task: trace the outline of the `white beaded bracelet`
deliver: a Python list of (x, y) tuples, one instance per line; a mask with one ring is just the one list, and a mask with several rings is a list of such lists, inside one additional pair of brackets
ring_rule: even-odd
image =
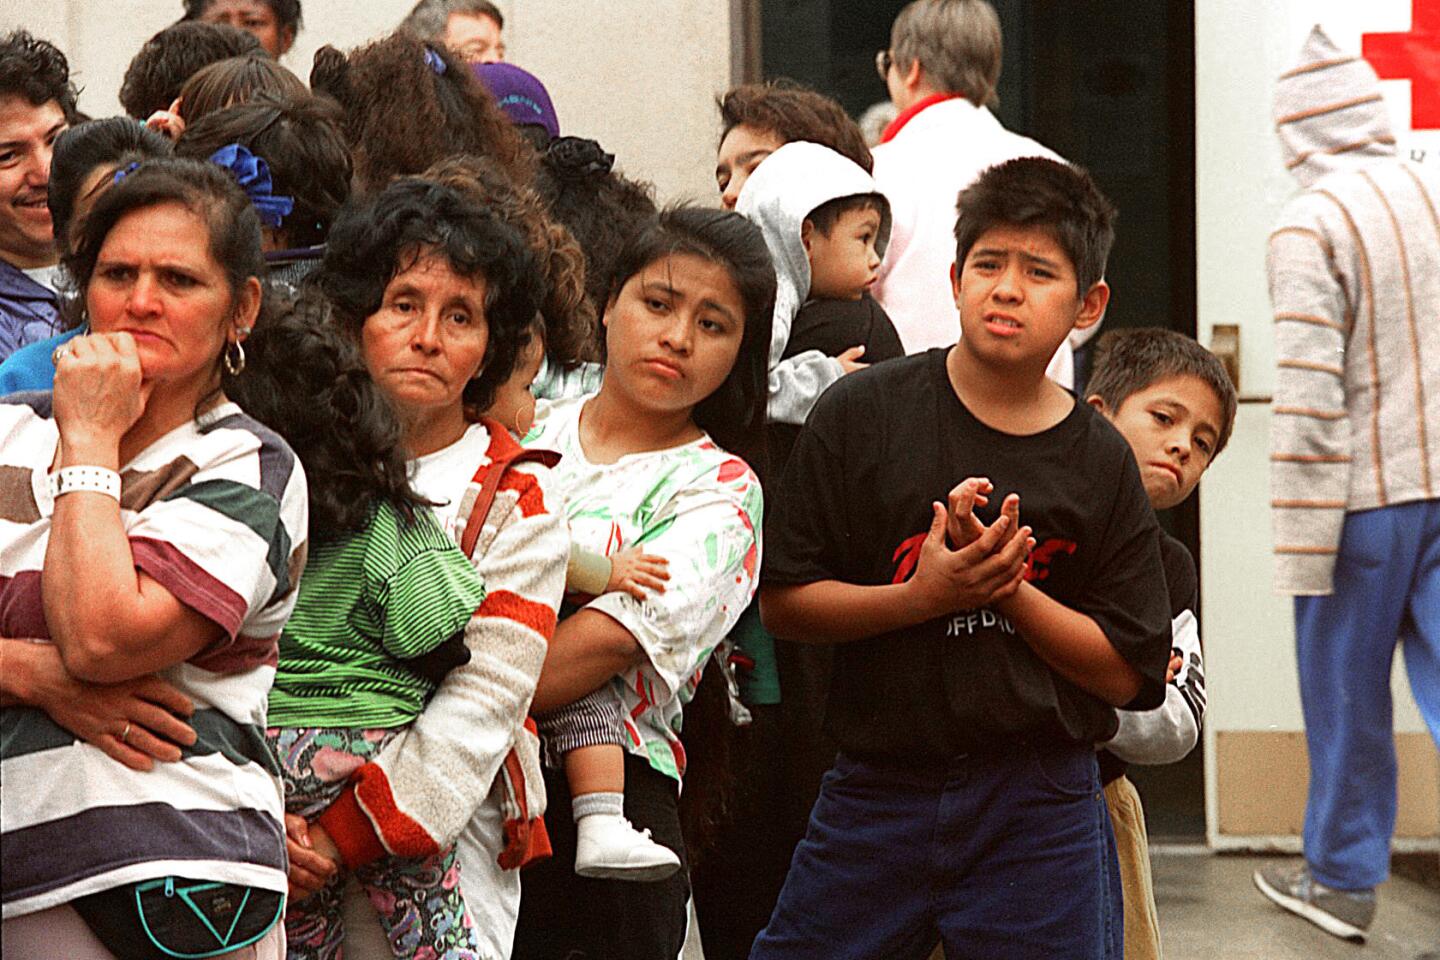
[(56, 499), (65, 494), (75, 492), (92, 492), (101, 493), (111, 497), (119, 502), (121, 493), (121, 478), (117, 472), (103, 467), (82, 465), (62, 468), (48, 475), (48, 487), (51, 498)]

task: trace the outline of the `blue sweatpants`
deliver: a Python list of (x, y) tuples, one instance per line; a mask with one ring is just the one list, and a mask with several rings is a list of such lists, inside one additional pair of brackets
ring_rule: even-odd
[(769, 925), (756, 939), (750, 959), (899, 960), (924, 957), (941, 940), (950, 959), (1058, 957), (1120, 960), (1123, 952), (1123, 922), (1119, 874), (1110, 822), (1100, 789), (1094, 751), (1087, 746), (1038, 749), (1020, 746), (1004, 755), (968, 758), (930, 770), (869, 764), (842, 754), (823, 780), (806, 836), (797, 849)]
[(1326, 885), (1345, 890), (1369, 889), (1387, 879), (1397, 803), (1397, 776), (1390, 681), (1396, 644), (1402, 645), (1411, 688), (1432, 736), (1440, 745), (1440, 501), (1426, 501), (1351, 513), (1345, 520), (1331, 595), (1295, 599), (1298, 670), (1310, 764), (1309, 790), (1304, 827), (1305, 857), (1315, 877)]

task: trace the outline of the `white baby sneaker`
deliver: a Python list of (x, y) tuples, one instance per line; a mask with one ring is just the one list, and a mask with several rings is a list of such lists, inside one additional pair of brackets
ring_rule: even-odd
[(649, 830), (637, 831), (625, 817), (611, 814), (593, 814), (577, 820), (577, 842), (575, 872), (582, 877), (639, 881), (651, 881), (663, 879), (675, 873), (680, 867), (680, 860), (673, 851), (651, 839)]

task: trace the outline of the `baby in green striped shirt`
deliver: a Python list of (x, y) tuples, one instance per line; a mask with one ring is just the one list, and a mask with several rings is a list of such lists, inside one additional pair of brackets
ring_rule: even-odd
[[(293, 613), (279, 640), (279, 663), (269, 702), (268, 736), (282, 767), (287, 812), (312, 822), (339, 797), (352, 775), (415, 719), (448, 671), (469, 661), (463, 630), (486, 594), (473, 566), (426, 507), (417, 507), (408, 521), (389, 500), (376, 503), (369, 523), (358, 533), (317, 543), (311, 550)], [(354, 871), (378, 911), (387, 935), (405, 922), (405, 913), (417, 910), (423, 921), (415, 927), (434, 939), (438, 956), (452, 949), (472, 949), (473, 933), (458, 883), (459, 869), (453, 844), (430, 857), (385, 856)], [(343, 938), (342, 901), (344, 878), (338, 876), (310, 898), (287, 906), (286, 925), (290, 956), (324, 955), (326, 945)]]
[(448, 671), (470, 660), (463, 636), (465, 625), (486, 595), (476, 570), (427, 509), (419, 507), (408, 522), (388, 501), (379, 503), (366, 529), (352, 536), (319, 543), (311, 548), (295, 609), (279, 640), (279, 665), (269, 701), (269, 724), (276, 727), (331, 727), (392, 729), (412, 722)]

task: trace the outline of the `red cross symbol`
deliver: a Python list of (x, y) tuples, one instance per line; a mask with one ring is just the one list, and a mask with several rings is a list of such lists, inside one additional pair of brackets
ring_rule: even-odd
[(1412, 30), (1408, 33), (1370, 33), (1362, 35), (1362, 55), (1383, 79), (1408, 79), (1412, 81), (1411, 127), (1415, 130), (1440, 129), (1440, 0), (1412, 0)]

